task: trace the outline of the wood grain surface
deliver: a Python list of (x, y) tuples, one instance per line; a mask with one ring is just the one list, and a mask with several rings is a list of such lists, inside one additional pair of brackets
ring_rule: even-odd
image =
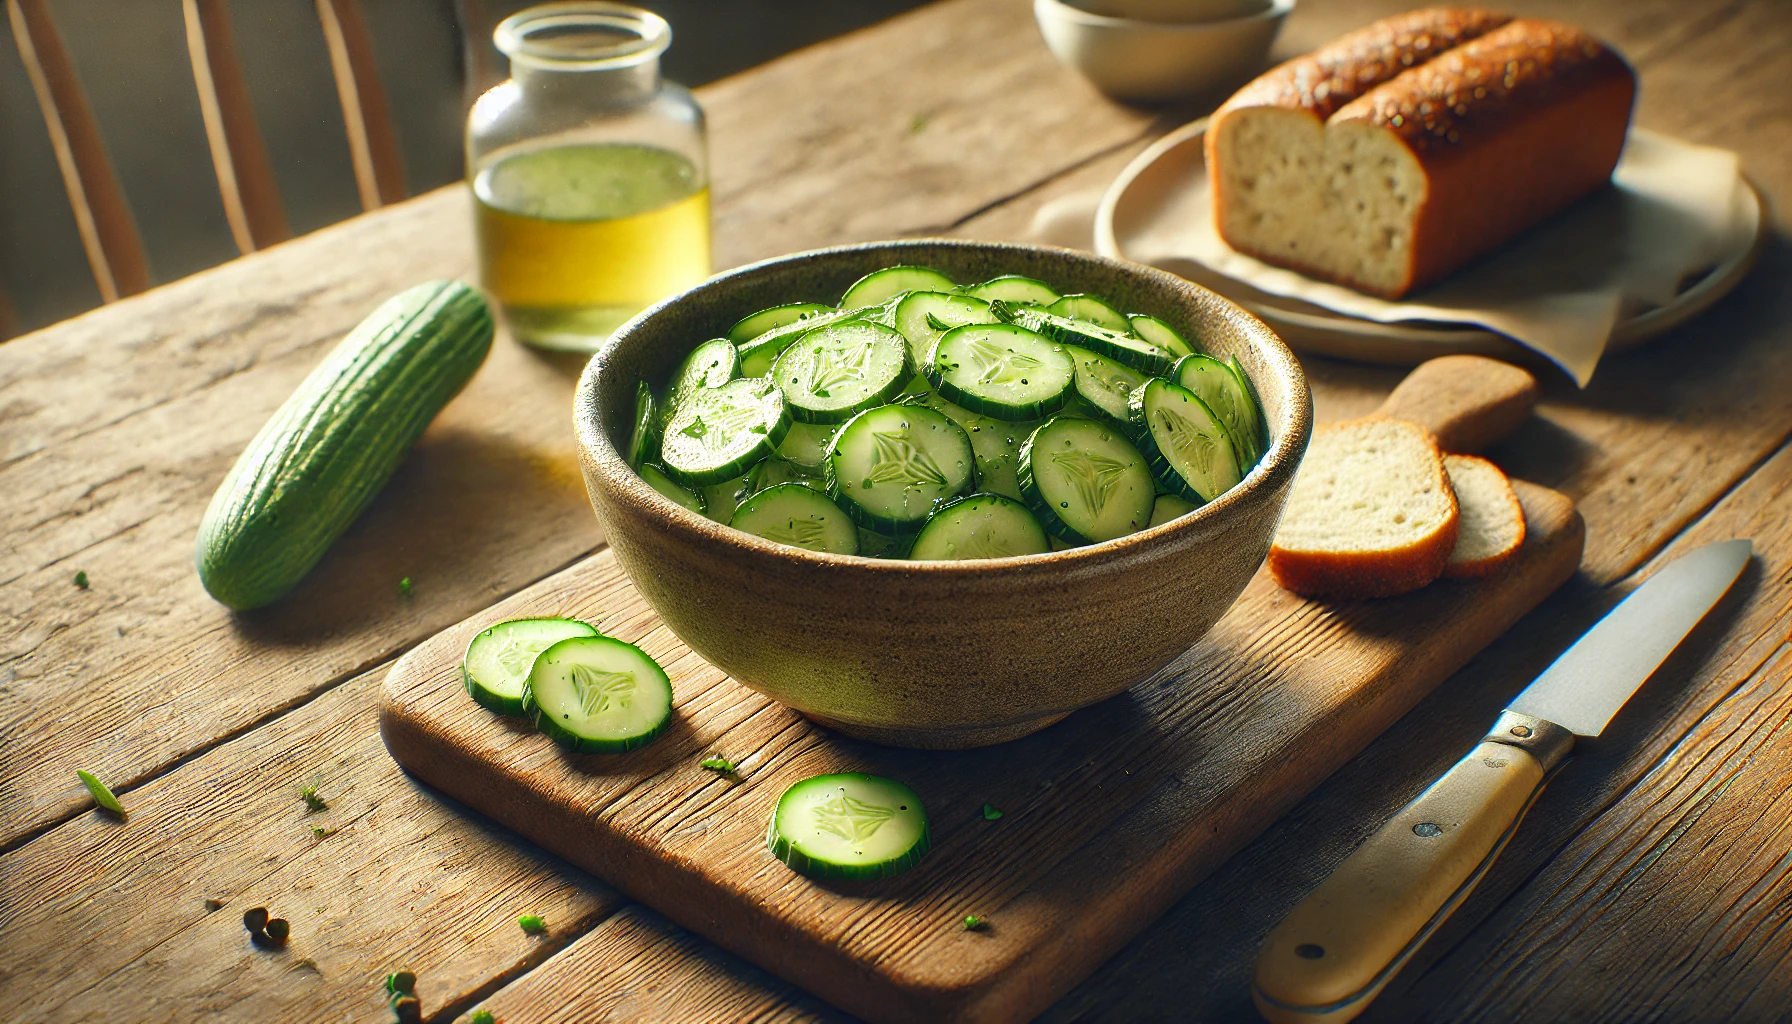
[[(190, 532), (236, 450), (341, 334), (386, 295), (427, 276), (464, 276), (473, 263), (464, 190), (444, 189), (0, 345), (0, 780), (0, 885), (33, 872), (0, 906), (0, 1003), (36, 1019), (269, 1019), (295, 977), (204, 931), (232, 922), (201, 916), (214, 860), (230, 878), (295, 819), (283, 801), (251, 813), (265, 790), (288, 794), (322, 763), (275, 752), (278, 737), (332, 733), (372, 745), (341, 769), (344, 790), (387, 794), (345, 852), (334, 836), (298, 870), (266, 874), (256, 901), (323, 893), (362, 916), (404, 908), (396, 933), (346, 931), (339, 947), (295, 925), (295, 944), (324, 941), (333, 970), (305, 981), (324, 1018), (380, 1020), (379, 978), (401, 959), (419, 967), (430, 1018), (447, 1021), (483, 997), (559, 1019), (675, 1020), (683, 1003), (604, 1002), (566, 973), (528, 968), (575, 933), (560, 959), (635, 994), (673, 983), (706, 993), (687, 1020), (784, 1019), (818, 1005), (674, 928), (641, 946), (594, 922), (616, 898), (586, 876), (414, 788), (376, 747), (371, 677), (427, 635), (565, 566), (600, 544), (577, 484), (563, 406), (574, 371), (500, 341), (490, 362), (300, 597), (252, 618), (221, 614), (191, 579)], [(1509, 696), (1616, 598), (1626, 578), (1685, 530), (1749, 529), (1784, 539), (1782, 447), (1792, 427), (1792, 246), (1792, 107), (1778, 69), (1792, 43), (1792, 8), (1775, 0), (1517, 0), (1509, 10), (1573, 19), (1621, 48), (1640, 71), (1639, 125), (1736, 151), (1769, 200), (1775, 231), (1762, 265), (1734, 296), (1664, 340), (1606, 362), (1586, 393), (1549, 378), (1536, 420), (1490, 454), (1510, 471), (1575, 497), (1589, 527), (1583, 574), (1336, 774), (1045, 1015), (1052, 1020), (1238, 1019), (1249, 1013), (1242, 983), (1258, 937), (1369, 830), (1456, 758)], [(1772, 715), (1785, 672), (1742, 659), (1703, 664), (1710, 647), (1695, 648), (1665, 690), (1686, 700), (1639, 705), (1632, 730), (1580, 758), (1552, 788), (1487, 882), (1386, 998), (1387, 1018), (1500, 1018), (1507, 998), (1545, 1019), (1784, 1020), (1792, 983), (1785, 956), (1785, 821), (1773, 779), (1789, 740)], [(700, 90), (712, 120), (719, 267), (812, 245), (942, 231), (985, 238), (1023, 238), (1041, 201), (1102, 186), (1154, 136), (1202, 112), (1199, 106), (1143, 111), (1110, 105), (1044, 53), (1024, 0), (950, 0)], [(1321, 420), (1372, 411), (1399, 373), (1309, 359)], [(1302, 0), (1276, 48), (1291, 56), (1409, 2)], [(549, 946), (511, 945), (517, 901), (580, 888)], [(98, 769), (140, 812), (119, 826), (94, 816), (72, 770)], [(131, 883), (158, 856), (171, 828), (210, 830), (156, 889)], [(1792, 627), (1771, 615), (1726, 624), (1715, 646), (1780, 645)], [(1734, 693), (1724, 713), (1761, 742), (1725, 744), (1692, 726)], [(426, 898), (444, 865), (477, 878), (484, 898)], [(1787, 602), (1784, 554), (1764, 563), (1759, 601)], [(117, 889), (138, 894), (127, 913), (81, 914), (80, 902)], [(1706, 804), (1680, 797), (1717, 778)], [(419, 584), (407, 601), (394, 588), (404, 574)], [(105, 980), (130, 962), (128, 985)]]
[[(947, 753), (896, 750), (850, 741), (737, 684), (693, 654), (659, 620), (607, 551), (431, 639), (397, 662), (385, 685), (380, 726), (394, 757), (419, 778), (598, 874), (674, 919), (860, 1016), (883, 1021), (1027, 1020), (1126, 941), (1189, 885), (1217, 865), (1570, 576), (1579, 562), (1584, 531), (1567, 498), (1519, 481), (1528, 539), (1513, 567), (1489, 581), (1435, 585), (1405, 599), (1331, 605), (1299, 600), (1261, 573), (1205, 640), (1154, 678), (1033, 737), (981, 750)], [(465, 695), (459, 664), (471, 637), (497, 621), (540, 614), (578, 617), (649, 652), (672, 676), (677, 708), (669, 735), (627, 756), (569, 756), (525, 723), (486, 713)], [(815, 884), (779, 866), (765, 850), (764, 825), (780, 793), (800, 779), (830, 771), (862, 771), (896, 778), (913, 787), (930, 811), (934, 845), (922, 868), (875, 885)], [(738, 780), (706, 771), (697, 761), (718, 750), (740, 767)], [(966, 933), (959, 922), (973, 912), (992, 921), (987, 933)], [(979, 812), (986, 802), (1005, 812), (993, 823)]]

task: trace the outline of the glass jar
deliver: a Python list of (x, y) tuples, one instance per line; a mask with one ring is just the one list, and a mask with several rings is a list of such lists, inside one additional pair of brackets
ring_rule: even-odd
[(643, 308), (704, 280), (710, 273), (709, 183), (703, 113), (687, 89), (660, 78), (659, 57), (671, 42), (670, 25), (649, 11), (613, 2), (571, 2), (532, 7), (502, 21), (493, 33), (497, 47), (511, 59), (511, 78), (482, 95), (469, 114), (466, 163), (474, 195), (481, 284), (498, 302), (514, 336), (532, 346), (593, 352), (609, 334)]

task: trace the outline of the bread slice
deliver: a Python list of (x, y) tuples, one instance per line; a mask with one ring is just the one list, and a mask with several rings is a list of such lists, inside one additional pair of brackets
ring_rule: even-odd
[(1450, 578), (1479, 578), (1495, 574), (1517, 555), (1527, 534), (1522, 508), (1508, 478), (1496, 465), (1480, 457), (1450, 454), (1444, 456), (1444, 465), (1459, 507), (1459, 525), (1456, 543), (1441, 575)]
[(1625, 140), (1635, 89), (1634, 73), (1618, 55), (1573, 25), (1466, 10), (1429, 9), (1385, 19), (1265, 73), (1219, 107), (1204, 140), (1217, 230), (1229, 246), (1255, 258), (1393, 300), (1429, 284), (1593, 191), (1609, 179)]
[(1292, 488), (1284, 516), (1267, 558), (1270, 571), (1284, 588), (1311, 597), (1360, 598), (1391, 596), (1421, 588), (1439, 576), (1457, 540), (1459, 512), (1435, 439), (1420, 425), (1397, 419), (1372, 417), (1323, 426), (1315, 431)]

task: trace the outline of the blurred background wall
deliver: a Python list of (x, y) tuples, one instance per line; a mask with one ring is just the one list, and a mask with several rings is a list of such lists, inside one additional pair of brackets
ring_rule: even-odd
[[(266, 159), (286, 232), (299, 236), (401, 195), (414, 195), (462, 178), (462, 119), (472, 96), (506, 74), (503, 57), (490, 45), (490, 26), (529, 4), (523, 0), (6, 0), (12, 45), (0, 46), (0, 339), (37, 328), (99, 305), (103, 298), (67, 185), (70, 144), (60, 154), (40, 101), (47, 81), (80, 92), (98, 143), (97, 159), (108, 166), (138, 239), (149, 285), (166, 283), (237, 256), (244, 247), (242, 230), (233, 235), (195, 75), (208, 46), (204, 31), (195, 57), (196, 25), (211, 28), (210, 44), (240, 71), (240, 86)], [(673, 25), (674, 41), (662, 64), (668, 77), (695, 87), (919, 5), (923, 0), (643, 0)], [(357, 175), (341, 94), (344, 23), (351, 53), (360, 38), (382, 91), (397, 162), (386, 194), (371, 197)]]

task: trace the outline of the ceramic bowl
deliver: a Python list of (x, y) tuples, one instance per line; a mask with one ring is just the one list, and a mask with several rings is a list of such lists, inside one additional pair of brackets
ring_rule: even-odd
[[(598, 521), (631, 581), (670, 629), (694, 651), (742, 683), (849, 735), (892, 745), (940, 749), (979, 746), (1017, 738), (1145, 680), (1195, 643), (1231, 605), (1264, 560), (1311, 426), (1311, 402), (1304, 374), (1286, 346), (1256, 318), (1213, 292), (1161, 271), (1073, 250), (949, 240), (915, 240), (854, 245), (787, 256), (732, 270), (640, 314), (609, 339), (585, 368), (574, 408), (582, 470)], [(1062, 291), (1102, 294), (1129, 311), (1150, 313), (1179, 326), (1220, 359), (1236, 354), (1259, 391), (1273, 439), (1266, 457), (1238, 486), (1192, 514), (1124, 538), (1044, 555), (956, 562), (916, 562), (814, 553), (739, 533), (676, 505), (644, 483), (618, 451), (629, 435), (638, 380), (662, 385), (687, 351), (758, 309), (794, 301), (835, 302), (849, 284), (868, 272), (895, 264), (928, 265), (966, 283), (1013, 272), (1044, 280)]]
[(1034, 0), (1034, 15), (1047, 45), (1059, 62), (1081, 73), (1101, 91), (1117, 99), (1133, 101), (1165, 101), (1207, 94), (1242, 83), (1265, 68), (1269, 51), (1285, 17), (1293, 10), (1295, 0), (1273, 0), (1257, 12), (1223, 20), (1171, 24), (1098, 14), (1057, 0)]

